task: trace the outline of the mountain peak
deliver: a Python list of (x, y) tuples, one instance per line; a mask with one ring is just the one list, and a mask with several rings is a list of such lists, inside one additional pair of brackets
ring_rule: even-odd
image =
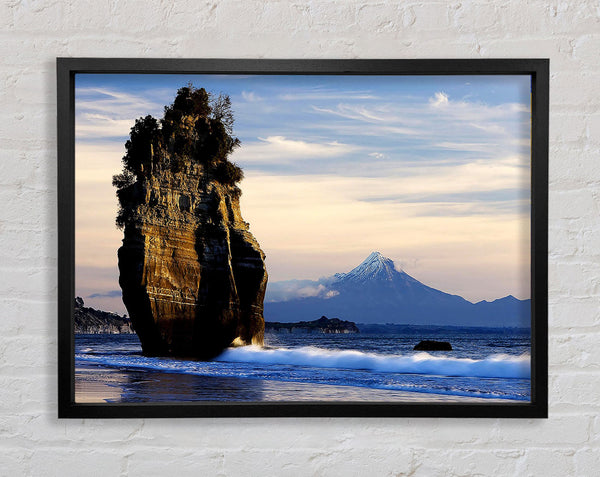
[(379, 261), (390, 260), (385, 257), (378, 251), (375, 251), (370, 254), (369, 255), (363, 262), (371, 261), (375, 260)]
[(371, 267), (375, 266), (377, 267), (386, 266), (390, 266), (394, 269), (394, 264), (392, 260), (386, 257), (378, 251), (373, 251), (358, 267)]
[(391, 259), (384, 256), (379, 252), (375, 251), (370, 254), (362, 263), (347, 273), (338, 274), (334, 275), (339, 279), (349, 280), (357, 282), (361, 282), (374, 279), (392, 281), (394, 274), (399, 273), (395, 270), (394, 263)]

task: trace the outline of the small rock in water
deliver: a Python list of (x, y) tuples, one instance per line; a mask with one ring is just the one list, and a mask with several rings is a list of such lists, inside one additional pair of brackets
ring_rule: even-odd
[(436, 350), (445, 351), (451, 351), (452, 347), (449, 342), (429, 340), (421, 340), (414, 348), (414, 350), (425, 351), (438, 351)]

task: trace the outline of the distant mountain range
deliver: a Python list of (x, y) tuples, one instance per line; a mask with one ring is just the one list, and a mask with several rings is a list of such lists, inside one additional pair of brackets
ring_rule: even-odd
[(264, 316), (266, 321), (291, 322), (315, 319), (323, 315), (336, 317), (358, 323), (385, 323), (419, 325), (501, 327), (529, 327), (531, 301), (518, 299), (510, 295), (491, 302), (485, 301), (472, 303), (457, 295), (452, 295), (430, 287), (420, 282), (403, 271), (396, 270), (393, 261), (374, 251), (358, 266), (347, 273), (341, 273), (314, 281), (308, 280), (296, 280), (275, 282), (268, 285)]

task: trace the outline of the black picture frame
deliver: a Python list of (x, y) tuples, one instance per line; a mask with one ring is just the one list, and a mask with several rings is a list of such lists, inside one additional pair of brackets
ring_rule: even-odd
[[(63, 418), (115, 418), (252, 417), (431, 417), (546, 418), (548, 414), (547, 302), (548, 206), (549, 59), (501, 59), (319, 60), (189, 59), (95, 58), (57, 58), (58, 202), (58, 417)], [(532, 84), (531, 215), (531, 401), (520, 403), (463, 403), (328, 402), (257, 402), (253, 403), (205, 402), (192, 403), (92, 404), (76, 403), (74, 396), (74, 334), (73, 327), (75, 275), (75, 75), (80, 73), (193, 74), (217, 74), (406, 75), (530, 75)]]

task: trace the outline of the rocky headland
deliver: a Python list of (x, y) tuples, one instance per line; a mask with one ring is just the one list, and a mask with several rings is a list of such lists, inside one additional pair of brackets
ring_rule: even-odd
[(229, 345), (262, 344), (264, 332), (263, 303), (267, 280), (264, 254), (241, 215), (239, 199), (242, 192), (236, 184), (243, 178), (241, 169), (228, 160), (228, 156), (239, 144), (239, 140), (232, 136), (233, 115), (228, 97), (211, 95), (204, 90), (188, 86), (178, 90), (174, 103), (166, 108), (164, 117), (159, 121), (150, 116), (137, 120), (126, 146), (123, 172), (113, 179), (120, 205), (116, 224), (124, 230), (123, 246), (118, 250), (119, 280), (125, 304), (146, 355), (176, 356), (211, 359)]
[(85, 307), (83, 299), (77, 296), (74, 305), (74, 332), (77, 334), (132, 334), (136, 332), (133, 329), (129, 318), (113, 313), (99, 310), (89, 307)]
[(323, 315), (320, 319), (312, 321), (303, 321), (290, 323), (270, 322), (265, 322), (265, 331), (279, 333), (317, 333), (336, 334), (359, 333), (359, 329), (354, 322), (341, 320), (337, 318), (328, 318)]

